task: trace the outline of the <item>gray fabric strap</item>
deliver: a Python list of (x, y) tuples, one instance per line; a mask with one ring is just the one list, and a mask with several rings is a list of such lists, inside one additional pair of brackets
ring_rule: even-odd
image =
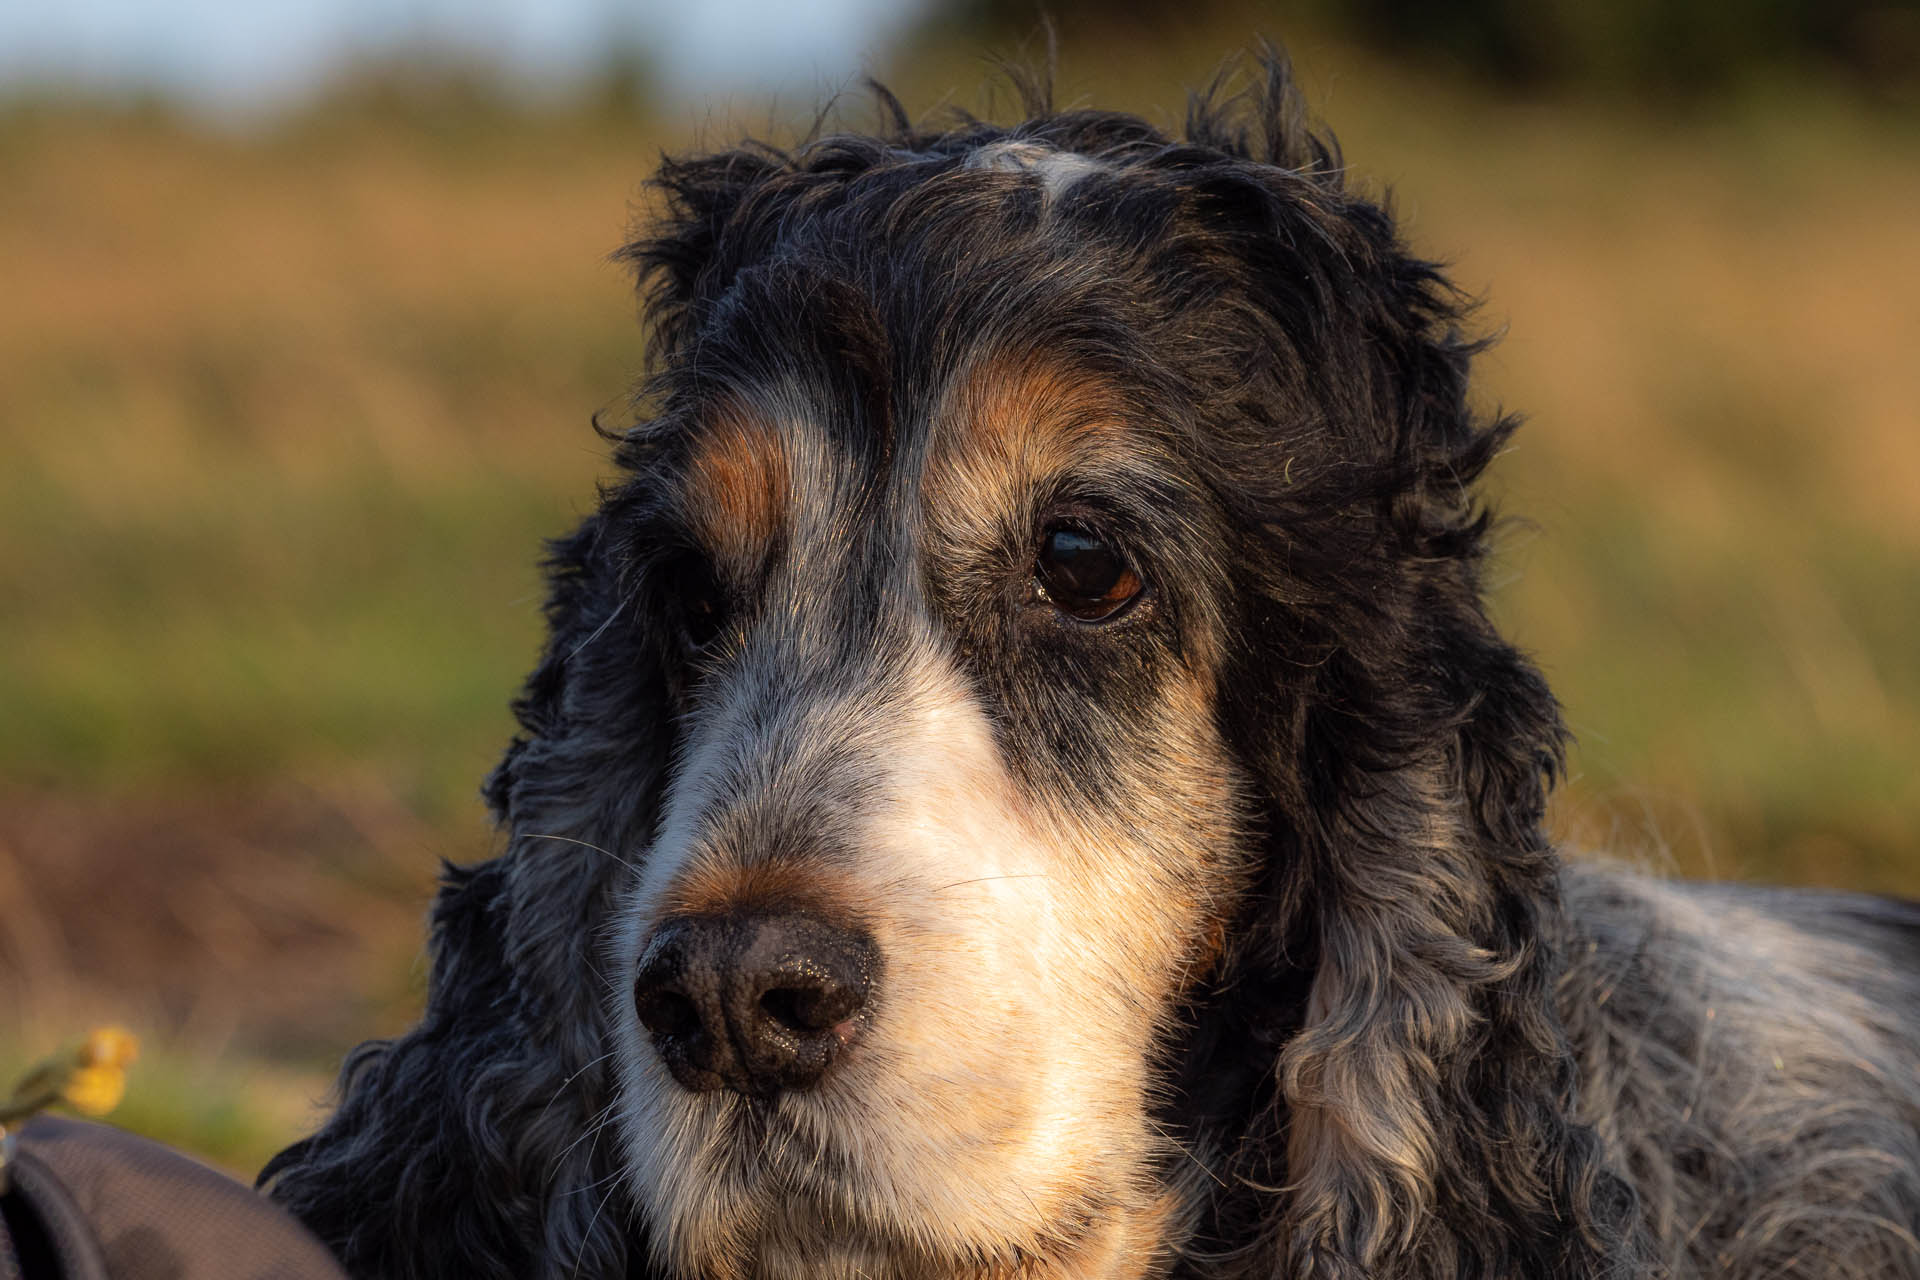
[[(22, 1129), (10, 1169), (16, 1193), (24, 1194), (53, 1239), (63, 1271), (58, 1280), (347, 1280), (329, 1254), (289, 1215), (251, 1189), (164, 1146), (105, 1126), (42, 1116)], [(23, 1280), (43, 1280), (30, 1273)]]
[[(24, 1207), (52, 1250), (55, 1272), (51, 1277), (22, 1271), (22, 1280), (111, 1280), (98, 1242), (88, 1223), (86, 1213), (55, 1174), (37, 1156), (25, 1134), (8, 1162), (9, 1196)], [(16, 1256), (14, 1263), (19, 1268), (21, 1260)]]

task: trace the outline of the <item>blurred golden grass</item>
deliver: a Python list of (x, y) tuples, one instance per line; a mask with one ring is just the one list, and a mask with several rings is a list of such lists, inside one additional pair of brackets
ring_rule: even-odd
[[(505, 112), (446, 128), (334, 106), (247, 137), (138, 114), (44, 106), (0, 117), (0, 281), (0, 617), (0, 1017), (24, 1060), (98, 1015), (133, 1022), (165, 1066), (139, 1116), (147, 1130), (244, 1165), (290, 1134), (330, 1063), (359, 1035), (401, 1026), (419, 995), (420, 920), (436, 856), (471, 860), (492, 848), (472, 789), (511, 730), (504, 706), (538, 643), (537, 545), (588, 508), (605, 453), (587, 419), (621, 400), (642, 356), (626, 281), (608, 261), (661, 146), (689, 146), (690, 130), (598, 110)], [(1816, 98), (1749, 102), (1679, 124), (1616, 106), (1503, 102), (1338, 49), (1308, 46), (1302, 75), (1369, 187), (1392, 186), (1411, 238), (1488, 299), (1483, 318), (1508, 336), (1482, 366), (1481, 394), (1531, 415), (1494, 485), (1502, 508), (1531, 522), (1508, 530), (1498, 576), (1501, 617), (1549, 671), (1581, 740), (1557, 817), (1568, 838), (1711, 873), (1920, 891), (1920, 193), (1920, 141), (1911, 128)], [(1180, 86), (1204, 81), (1230, 38), (1211, 31), (1166, 48), (1069, 49), (1059, 93), (1177, 120)], [(893, 68), (913, 107), (978, 102), (979, 63), (938, 50)]]

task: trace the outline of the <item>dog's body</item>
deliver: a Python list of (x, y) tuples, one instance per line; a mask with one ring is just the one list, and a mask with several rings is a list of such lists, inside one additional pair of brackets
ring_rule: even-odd
[(1283, 68), (1255, 94), (1199, 101), (1182, 142), (1118, 114), (1045, 112), (1023, 125), (824, 139), (790, 155), (754, 148), (667, 165), (665, 226), (629, 251), (649, 292), (660, 365), (646, 420), (619, 445), (624, 481), (554, 556), (549, 648), (516, 708), (524, 728), (487, 788), (512, 842), (499, 860), (450, 873), (436, 910), (434, 985), (419, 1029), (354, 1055), (336, 1116), (269, 1166), (274, 1189), (364, 1277), (610, 1275), (764, 1278), (1737, 1276), (1920, 1276), (1920, 912), (1867, 898), (1665, 885), (1616, 870), (1563, 866), (1540, 827), (1564, 732), (1545, 683), (1486, 621), (1478, 581), (1487, 524), (1469, 490), (1512, 427), (1469, 410), (1459, 301), (1303, 126)]
[(1565, 878), (1571, 940), (1558, 998), (1579, 1065), (1580, 1111), (1595, 1127), (1613, 1163), (1634, 1187), (1659, 1274), (1679, 1276), (1907, 1276), (1920, 1270), (1920, 1074), (1920, 908), (1860, 895), (1660, 883), (1632, 875), (1574, 866)]

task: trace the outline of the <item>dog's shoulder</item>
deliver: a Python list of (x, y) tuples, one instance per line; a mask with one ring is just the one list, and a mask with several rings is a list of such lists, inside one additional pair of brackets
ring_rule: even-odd
[(1635, 1186), (1674, 1274), (1920, 1275), (1920, 941), (1920, 904), (1865, 894), (1665, 880), (1616, 866), (1574, 862), (1562, 879), (1569, 926), (1559, 998), (1580, 1066), (1579, 1103)]
[(1712, 981), (1714, 970), (1734, 965), (1737, 977), (1790, 979), (1797, 975), (1857, 982), (1896, 999), (1906, 994), (1920, 1000), (1920, 902), (1859, 892), (1669, 879), (1593, 858), (1569, 860), (1562, 882), (1576, 950), (1596, 957), (1641, 954), (1646, 962), (1698, 967), (1702, 981)]

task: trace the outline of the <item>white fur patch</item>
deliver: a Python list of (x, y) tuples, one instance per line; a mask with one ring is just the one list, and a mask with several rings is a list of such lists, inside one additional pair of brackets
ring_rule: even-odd
[(1046, 201), (1051, 203), (1082, 178), (1106, 168), (1105, 162), (1090, 156), (1056, 150), (1043, 144), (1029, 141), (1010, 140), (978, 148), (967, 157), (966, 168), (994, 172), (1026, 172), (1034, 174), (1040, 181)]

